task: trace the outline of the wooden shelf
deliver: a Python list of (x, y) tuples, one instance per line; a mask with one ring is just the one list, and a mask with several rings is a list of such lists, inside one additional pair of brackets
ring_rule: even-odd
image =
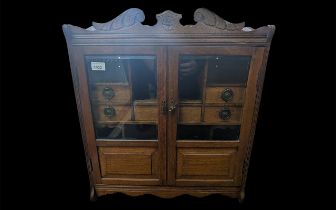
[(104, 124), (109, 125), (124, 124), (152, 124), (156, 125), (159, 123), (152, 121), (97, 121), (96, 125), (97, 124), (99, 125)]
[(241, 123), (240, 121), (237, 121), (233, 122), (218, 122), (214, 123), (200, 122), (178, 122), (179, 125), (212, 125), (216, 126), (225, 125), (240, 125)]

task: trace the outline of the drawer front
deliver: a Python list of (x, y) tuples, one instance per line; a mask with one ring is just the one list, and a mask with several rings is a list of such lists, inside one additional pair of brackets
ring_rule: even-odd
[(97, 100), (101, 102), (109, 102), (123, 104), (130, 104), (131, 98), (131, 94), (130, 87), (126, 85), (114, 85), (102, 84), (98, 84), (95, 86), (94, 95), (94, 100)]
[(240, 123), (241, 117), (241, 107), (219, 106), (221, 107), (211, 107), (207, 106), (209, 107), (205, 107), (204, 117), (204, 121), (210, 123), (228, 122), (231, 123), (235, 124), (236, 123)]
[(207, 87), (206, 90), (206, 103), (243, 103), (244, 99), (245, 92), (245, 88), (241, 87)]
[(182, 123), (188, 123), (197, 122), (201, 122), (201, 106), (185, 106), (181, 105), (179, 109), (179, 122)]
[(143, 105), (135, 105), (134, 108), (134, 116), (136, 121), (150, 121), (157, 122), (158, 118), (158, 108), (157, 106), (147, 105), (149, 106)]
[(110, 121), (130, 121), (132, 113), (131, 115), (132, 110), (130, 106), (117, 106), (113, 105), (109, 106), (100, 104), (101, 105), (96, 105), (95, 110), (95, 116), (97, 119), (97, 121), (105, 122)]

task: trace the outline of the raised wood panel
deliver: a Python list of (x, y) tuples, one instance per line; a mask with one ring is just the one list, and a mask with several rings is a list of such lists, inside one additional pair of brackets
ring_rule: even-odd
[[(93, 99), (98, 101), (101, 102), (107, 103), (126, 104), (130, 104), (131, 100), (131, 91), (129, 86), (120, 84), (121, 85), (106, 83), (99, 83), (95, 85)], [(113, 91), (115, 95), (109, 100), (106, 99), (103, 94), (104, 90), (104, 88), (111, 88)]]
[(102, 182), (106, 184), (122, 184), (145, 185), (156, 185), (160, 183), (159, 175), (160, 169), (159, 158), (159, 154), (157, 148), (153, 147), (99, 147), (98, 151), (99, 155), (100, 165), (102, 177)]
[(236, 158), (237, 150), (236, 148), (177, 148), (177, 160), (176, 183), (178, 185), (194, 186), (219, 185), (231, 185), (235, 184), (235, 162)]
[[(130, 106), (125, 106), (113, 105), (109, 106), (104, 104), (95, 104), (92, 106), (94, 110), (94, 116), (95, 116), (97, 121), (102, 122), (112, 122), (129, 121), (131, 120), (132, 110)], [(106, 116), (104, 113), (104, 109), (109, 107), (112, 107), (115, 111), (115, 116), (111, 117)]]
[(113, 154), (105, 154), (105, 168), (103, 176), (106, 174), (104, 173), (111, 174), (137, 174), (150, 175), (151, 173), (151, 154), (128, 154), (117, 153)]
[(229, 164), (230, 156), (223, 154), (181, 154), (181, 158), (177, 160), (181, 162), (182, 166), (178, 167), (181, 169), (177, 172), (182, 176), (187, 175), (201, 175), (199, 176), (206, 175), (210, 175), (227, 176), (229, 173)]
[[(245, 88), (241, 87), (207, 87), (206, 90), (206, 103), (225, 103), (223, 104), (230, 103), (243, 103), (245, 95)], [(231, 89), (233, 93), (233, 97), (231, 101), (225, 102), (221, 97), (222, 92), (226, 89)]]
[[(219, 106), (221, 107), (205, 107), (204, 117), (204, 121), (209, 123), (224, 122), (229, 122), (235, 124), (239, 124), (241, 119), (241, 108), (237, 107), (223, 106)], [(219, 113), (224, 107), (229, 109), (231, 113), (231, 115), (230, 119), (226, 120), (222, 120), (224, 119), (220, 118)]]
[(179, 109), (179, 122), (184, 123), (201, 122), (201, 106), (180, 106)]

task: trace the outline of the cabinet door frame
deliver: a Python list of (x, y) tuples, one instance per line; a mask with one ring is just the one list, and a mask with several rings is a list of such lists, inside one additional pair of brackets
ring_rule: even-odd
[[(226, 141), (222, 142), (218, 141), (210, 141), (202, 142), (194, 140), (186, 142), (187, 141), (182, 141), (178, 142), (176, 139), (177, 125), (177, 111), (168, 115), (167, 134), (167, 184), (173, 186), (177, 185), (180, 186), (240, 186), (242, 182), (242, 174), (244, 161), (247, 151), (247, 145), (249, 144), (254, 126), (253, 121), (253, 115), (255, 110), (255, 106), (258, 78), (262, 68), (263, 58), (265, 51), (265, 47), (239, 46), (168, 46), (168, 97), (167, 101), (179, 101), (178, 92), (178, 73), (179, 55), (247, 55), (251, 56), (251, 60), (246, 87), (245, 98), (243, 106), (239, 141)], [(223, 148), (236, 148), (237, 150), (232, 163), (235, 163), (232, 180), (209, 180), (179, 180), (176, 178), (177, 172), (177, 148), (205, 148), (214, 148), (218, 149)]]
[[(83, 141), (86, 153), (87, 161), (89, 165), (89, 171), (90, 179), (93, 185), (100, 184), (115, 184), (144, 185), (160, 185), (165, 183), (166, 177), (166, 164), (160, 164), (162, 163), (166, 163), (166, 115), (160, 111), (163, 108), (161, 103), (166, 97), (166, 51), (164, 47), (156, 46), (113, 46), (85, 45), (83, 46), (72, 46), (71, 53), (73, 62), (72, 64), (75, 92), (81, 126)], [(89, 96), (88, 83), (85, 65), (85, 55), (91, 55), (89, 54), (100, 55), (108, 55), (112, 54), (119, 55), (152, 55), (156, 56), (157, 66), (157, 95), (159, 112), (158, 110), (158, 139), (151, 141), (128, 141), (112, 140), (100, 142), (96, 141), (96, 138), (93, 123), (93, 118), (91, 108), (91, 104)], [(159, 153), (158, 164), (158, 178), (106, 178), (102, 177), (98, 151), (98, 147), (123, 147), (127, 148), (138, 147), (146, 147), (157, 148), (157, 152)]]

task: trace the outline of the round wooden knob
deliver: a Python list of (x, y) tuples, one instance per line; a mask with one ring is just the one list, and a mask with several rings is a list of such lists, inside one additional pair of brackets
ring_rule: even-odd
[(105, 87), (103, 90), (103, 95), (105, 99), (110, 100), (115, 96), (115, 94), (114, 90), (110, 87)]
[(234, 94), (232, 90), (233, 89), (226, 88), (228, 89), (226, 89), (222, 92), (221, 97), (225, 102), (231, 101), (233, 98)]
[(219, 117), (223, 120), (229, 120), (231, 117), (231, 113), (230, 109), (226, 108), (223, 108), (223, 109), (219, 111)]
[(112, 107), (106, 107), (108, 108), (104, 108), (104, 115), (108, 117), (114, 117), (116, 114), (116, 112), (114, 108)]

